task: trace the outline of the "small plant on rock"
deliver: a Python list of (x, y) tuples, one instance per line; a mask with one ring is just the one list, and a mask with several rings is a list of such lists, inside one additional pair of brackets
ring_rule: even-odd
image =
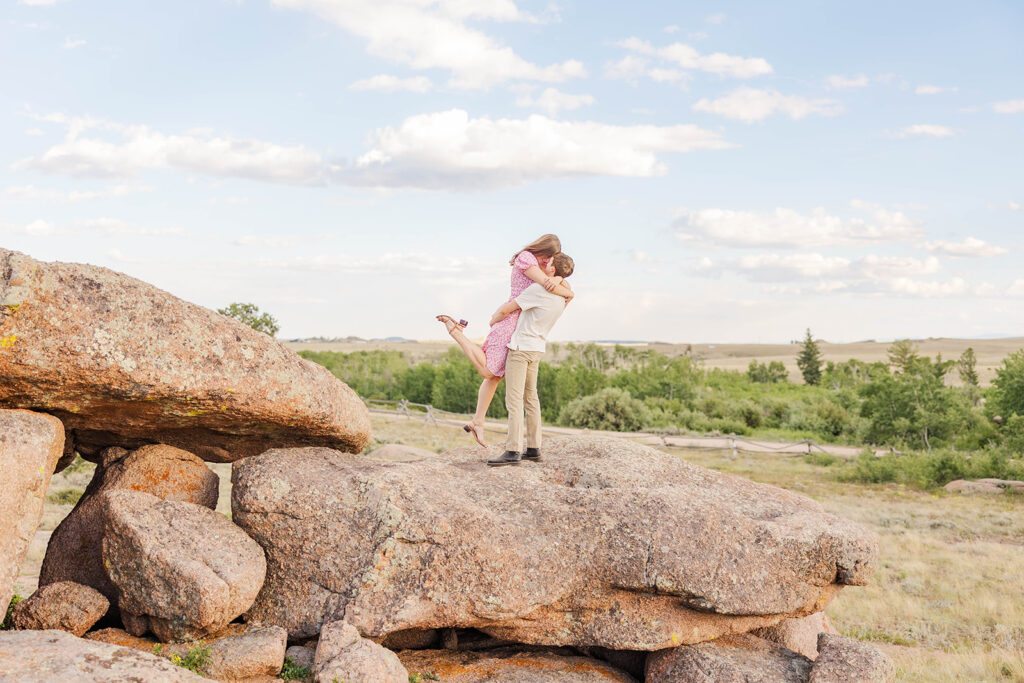
[(299, 665), (290, 657), (284, 658), (284, 664), (279, 677), (284, 680), (290, 680), (305, 681), (311, 679), (312, 673), (308, 668)]
[(421, 683), (427, 680), (441, 680), (436, 674), (432, 672), (426, 673), (410, 673), (408, 679), (409, 683)]
[(197, 674), (203, 675), (210, 659), (211, 647), (204, 647), (197, 645), (187, 652), (184, 657), (176, 654), (171, 654), (169, 658), (172, 663), (176, 665), (189, 670)]
[(23, 600), (19, 593), (15, 590), (12, 597), (3, 620), (0, 624), (0, 630), (8, 630), (12, 628), (12, 614), (16, 605)]

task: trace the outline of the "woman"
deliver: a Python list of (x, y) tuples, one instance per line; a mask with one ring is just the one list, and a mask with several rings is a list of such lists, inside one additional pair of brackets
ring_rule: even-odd
[[(464, 335), (465, 322), (456, 320), (446, 315), (437, 316), (483, 378), (479, 389), (476, 412), (471, 423), (464, 425), (464, 430), (472, 434), (480, 445), (486, 447), (483, 434), (486, 413), (497, 387), (504, 375), (509, 342), (518, 322), (520, 311), (517, 310), (494, 323), (482, 346), (476, 346)], [(573, 295), (570, 289), (561, 283), (562, 278), (552, 275), (547, 271), (551, 258), (562, 250), (560, 240), (554, 234), (545, 234), (515, 254), (510, 261), (512, 268), (509, 299), (505, 303), (512, 301), (534, 282), (541, 284), (547, 290), (571, 300)]]

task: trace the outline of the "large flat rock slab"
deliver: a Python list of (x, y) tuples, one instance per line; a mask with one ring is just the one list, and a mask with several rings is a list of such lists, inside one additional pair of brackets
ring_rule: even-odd
[(675, 456), (622, 440), (599, 437), (558, 438), (545, 446), (545, 461), (506, 468), (486, 468), (477, 449), (462, 449), (414, 462), (378, 462), (325, 449), (278, 449), (233, 465), (233, 520), (266, 550), (268, 565), (266, 582), (249, 613), (251, 618), (284, 626), (295, 637), (316, 635), (323, 623), (343, 619), (373, 639), (408, 628), (472, 627), (509, 641), (550, 645), (599, 646), (620, 650), (655, 650), (745, 631), (820, 611), (844, 584), (863, 584), (873, 571), (877, 555), (877, 538), (857, 525), (827, 513), (814, 501), (783, 490), (693, 466)]
[(120, 646), (78, 638), (64, 631), (53, 630), (37, 631), (0, 631), (0, 678), (21, 683), (51, 683), (58, 681), (81, 683), (140, 683), (202, 683), (208, 680), (155, 655)]
[(3, 479), (0, 489), (0, 614), (5, 614), (28, 547), (34, 535), (41, 516), (47, 487), (64, 447), (64, 429), (59, 420), (50, 416), (22, 410), (0, 410), (0, 475)]
[(367, 408), (353, 391), (324, 368), (303, 359), (272, 338), (226, 316), (182, 300), (147, 283), (104, 268), (82, 264), (39, 262), (21, 253), (0, 249), (0, 378), (0, 407), (33, 409), (59, 416), (82, 455), (92, 457), (105, 446), (116, 445), (131, 449), (149, 443), (163, 443), (188, 450), (209, 461), (228, 462), (275, 447), (317, 445), (355, 452), (362, 450), (369, 438), (370, 424)]

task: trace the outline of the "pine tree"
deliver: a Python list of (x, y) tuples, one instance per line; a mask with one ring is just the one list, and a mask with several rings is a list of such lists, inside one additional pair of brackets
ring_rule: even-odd
[(820, 382), (822, 375), (822, 355), (819, 347), (808, 328), (800, 351), (797, 358), (797, 364), (807, 385), (816, 385)]

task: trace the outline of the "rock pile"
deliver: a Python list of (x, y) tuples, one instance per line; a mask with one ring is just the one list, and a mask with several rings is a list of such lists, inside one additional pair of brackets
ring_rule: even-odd
[[(2, 671), (20, 680), (198, 680), (176, 662), (220, 680), (265, 680), (276, 675), (353, 683), (400, 683), (433, 674), (451, 682), (722, 681), (889, 681), (892, 664), (876, 649), (836, 635), (821, 612), (844, 586), (865, 584), (874, 570), (878, 546), (873, 536), (803, 496), (693, 466), (653, 448), (604, 437), (563, 438), (547, 444), (544, 463), (489, 470), (476, 450), (460, 449), (441, 454), (402, 448), (354, 456), (369, 439), (367, 410), (346, 386), (264, 336), (125, 276), (89, 266), (41, 263), (0, 249), (0, 340), (0, 407), (37, 410), (0, 410), (0, 462), (11, 484), (0, 489), (0, 607), (5, 607), (28, 540), (38, 522), (46, 485), (59, 460), (78, 451), (98, 463), (92, 484), (52, 536), (36, 593), (13, 612), (13, 632), (0, 632)], [(214, 512), (219, 481), (203, 460), (233, 460), (232, 519)]]

